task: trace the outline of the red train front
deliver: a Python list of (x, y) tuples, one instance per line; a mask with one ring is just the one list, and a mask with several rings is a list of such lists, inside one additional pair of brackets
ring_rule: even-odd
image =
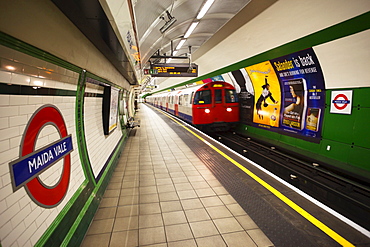
[(226, 130), (235, 125), (239, 120), (239, 107), (238, 98), (234, 87), (230, 84), (225, 82), (218, 81), (216, 82), (210, 82), (205, 84), (195, 91), (193, 98), (192, 111), (192, 123), (201, 129), (218, 131), (219, 130)]

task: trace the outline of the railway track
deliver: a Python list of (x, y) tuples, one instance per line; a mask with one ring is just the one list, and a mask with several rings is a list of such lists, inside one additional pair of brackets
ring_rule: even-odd
[(365, 183), (348, 178), (327, 169), (324, 165), (320, 165), (309, 160), (305, 160), (300, 157), (294, 157), (283, 150), (273, 147), (265, 145), (250, 138), (238, 135), (233, 132), (224, 132), (220, 133), (211, 133), (210, 136), (247, 158), (257, 163), (277, 176), (308, 194), (319, 201), (366, 229), (370, 228), (370, 187)]

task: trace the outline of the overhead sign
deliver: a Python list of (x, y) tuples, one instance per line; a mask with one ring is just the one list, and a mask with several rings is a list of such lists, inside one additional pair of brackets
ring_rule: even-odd
[(330, 113), (347, 114), (351, 114), (352, 106), (352, 90), (348, 90), (346, 91), (332, 91), (331, 94), (331, 100)]
[(188, 65), (190, 64), (178, 63), (169, 63), (165, 64), (152, 64), (151, 66), (151, 70), (149, 70), (149, 73), (154, 77), (197, 77), (198, 75), (198, 65), (194, 64)]

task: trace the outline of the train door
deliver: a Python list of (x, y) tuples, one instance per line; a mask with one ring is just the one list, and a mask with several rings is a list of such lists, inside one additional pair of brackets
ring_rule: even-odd
[(174, 109), (174, 115), (177, 116), (178, 116), (178, 98), (179, 100), (178, 95), (175, 96)]
[(214, 95), (213, 100), (214, 98), (213, 107), (213, 112), (218, 113), (213, 115), (214, 119), (214, 122), (224, 121), (225, 117), (224, 115), (225, 111), (225, 109), (224, 111), (225, 105), (223, 100), (224, 98), (224, 90), (222, 89), (214, 89)]
[(166, 106), (164, 107), (166, 107), (165, 110), (167, 113), (168, 111), (168, 104), (170, 96), (169, 95), (165, 96), (165, 98)]

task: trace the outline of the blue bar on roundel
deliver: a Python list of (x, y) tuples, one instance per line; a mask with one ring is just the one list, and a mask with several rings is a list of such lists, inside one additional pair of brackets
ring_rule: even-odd
[(9, 164), (12, 177), (13, 187), (14, 192), (31, 180), (36, 177), (54, 164), (61, 159), (73, 151), (72, 138), (73, 136), (69, 135), (47, 146), (37, 150), (12, 162)]

